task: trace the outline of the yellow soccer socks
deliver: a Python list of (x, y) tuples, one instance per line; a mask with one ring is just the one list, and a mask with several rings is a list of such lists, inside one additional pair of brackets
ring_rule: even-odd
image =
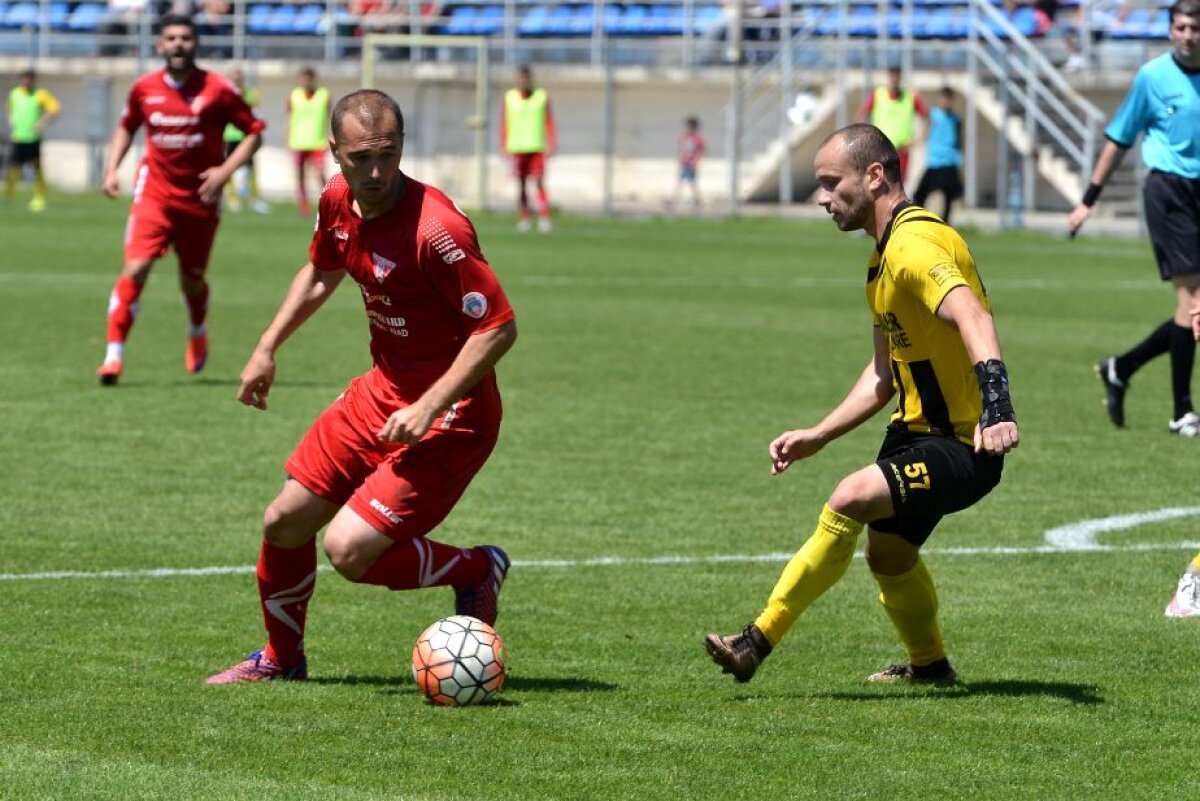
[(786, 566), (770, 596), (767, 607), (753, 623), (772, 645), (777, 645), (804, 610), (841, 578), (852, 560), (858, 536), (865, 525), (836, 512), (826, 505), (821, 512), (816, 530)]
[(1200, 553), (1191, 561), (1189, 566), (1191, 571), (1196, 574), (1200, 574)]
[(939, 624), (937, 619), (938, 599), (932, 579), (923, 561), (919, 559), (913, 567), (901, 575), (891, 576), (872, 573), (880, 588), (879, 599), (892, 622), (908, 652), (910, 664), (918, 667), (928, 665), (946, 657)]

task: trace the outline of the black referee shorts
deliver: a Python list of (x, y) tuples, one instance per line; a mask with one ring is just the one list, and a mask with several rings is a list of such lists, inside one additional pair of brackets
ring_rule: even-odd
[(1200, 274), (1200, 179), (1191, 179), (1168, 173), (1153, 170), (1146, 178), (1143, 190), (1144, 211), (1150, 238), (1159, 268), (1161, 278), (1165, 281), (1177, 276)]
[(970, 507), (984, 497), (999, 483), (1003, 467), (1003, 457), (974, 452), (973, 448), (951, 437), (894, 430), (888, 430), (876, 461), (889, 484), (895, 513), (889, 518), (869, 522), (870, 527), (881, 532), (896, 534), (918, 548), (926, 541), (943, 516)]
[(41, 154), (41, 140), (33, 142), (11, 142), (10, 165), (15, 166), (40, 162)]

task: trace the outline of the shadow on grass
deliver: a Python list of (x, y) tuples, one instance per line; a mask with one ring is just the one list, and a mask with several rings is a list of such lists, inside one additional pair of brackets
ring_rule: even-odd
[(857, 701), (881, 701), (943, 699), (952, 700), (977, 697), (1051, 697), (1083, 705), (1092, 705), (1104, 703), (1105, 699), (1094, 685), (1066, 682), (1009, 679), (992, 681), (960, 682), (950, 684), (914, 686), (910, 685), (893, 686), (899, 692), (892, 692), (881, 686), (879, 692), (841, 692), (806, 694), (805, 697)]
[[(567, 677), (542, 677), (508, 676), (505, 685), (506, 690), (540, 693), (559, 692), (588, 692), (611, 691), (619, 689), (619, 685), (587, 679)], [(415, 687), (415, 682), (409, 674), (386, 675), (352, 675), (339, 676), (315, 676), (308, 679), (310, 684), (379, 687), (393, 690)]]
[(564, 677), (539, 677), (509, 676), (506, 682), (506, 688), (519, 691), (540, 692), (584, 692), (613, 691), (619, 689), (619, 685), (613, 683), (596, 681), (588, 679)]

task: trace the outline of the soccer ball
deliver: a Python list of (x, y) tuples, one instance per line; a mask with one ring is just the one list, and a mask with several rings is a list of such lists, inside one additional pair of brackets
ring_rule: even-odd
[(430, 702), (438, 705), (461, 706), (477, 704), (488, 700), (503, 687), (505, 679), (505, 658), (503, 642), (492, 627), (480, 620), (469, 616), (456, 615), (436, 621), (419, 636), (412, 653), (412, 668), (415, 681)]

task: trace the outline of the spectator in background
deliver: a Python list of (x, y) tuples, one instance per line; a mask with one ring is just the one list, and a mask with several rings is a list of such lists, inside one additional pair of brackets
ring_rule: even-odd
[(1133, 6), (1116, 0), (1081, 0), (1076, 10), (1073, 24), (1069, 26), (1066, 32), (1066, 44), (1071, 52), (1062, 69), (1067, 72), (1078, 72), (1091, 67), (1083, 51), (1082, 39), (1087, 36), (1090, 44), (1094, 44), (1102, 40), (1106, 34), (1119, 28)]
[(197, 24), (197, 31), (202, 41), (218, 40), (218, 44), (204, 48), (203, 54), (215, 58), (228, 58), (232, 56), (232, 49), (226, 40), (233, 34), (232, 18), (233, 4), (228, 0), (197, 0), (194, 18)]
[(940, 90), (938, 105), (931, 110), (927, 146), (926, 169), (914, 194), (914, 202), (919, 206), (925, 207), (930, 192), (941, 192), (944, 200), (943, 220), (949, 224), (953, 202), (963, 195), (963, 186), (960, 170), (962, 162), (961, 143), (961, 119), (954, 109), (955, 93), (948, 85)]
[(706, 146), (705, 140), (699, 132), (699, 119), (693, 115), (685, 119), (685, 127), (679, 138), (677, 152), (679, 168), (678, 179), (672, 196), (668, 201), (668, 208), (675, 206), (685, 185), (690, 185), (692, 197), (692, 209), (699, 209), (701, 202), (697, 181), (697, 173), (698, 165), (705, 152)]
[(327, 145), (326, 123), (329, 117), (329, 91), (324, 87), (318, 87), (315, 69), (306, 66), (300, 73), (301, 83), (291, 91), (287, 102), (288, 136), (288, 148), (293, 151), (295, 160), (297, 201), (302, 215), (310, 215), (311, 209), (305, 182), (306, 164), (315, 173), (317, 194), (321, 191), (324, 181), (324, 168)]
[(10, 92), (6, 105), (6, 116), (10, 131), (11, 149), (6, 179), (5, 200), (11, 200), (26, 164), (30, 164), (33, 172), (33, 195), (29, 204), (29, 210), (37, 212), (44, 211), (46, 203), (46, 186), (41, 163), (41, 141), (44, 130), (59, 116), (61, 108), (56, 98), (46, 90), (36, 86), (36, 74), (31, 68), (21, 72), (19, 85)]
[[(226, 206), (231, 211), (240, 211), (244, 201), (256, 212), (262, 214), (269, 213), (269, 205), (261, 198), (253, 154), (248, 161), (236, 171), (231, 181), (226, 184)], [(256, 118), (261, 118), (257, 111), (260, 99), (258, 90), (247, 85), (245, 72), (241, 67), (237, 67), (230, 73), (230, 78), (241, 94), (244, 101), (252, 109)], [(246, 135), (234, 124), (228, 124), (224, 130), (225, 155), (228, 159)]]
[(123, 37), (127, 37), (137, 31), (142, 15), (148, 11), (148, 0), (108, 0), (109, 13), (97, 29), (100, 35), (99, 54), (107, 56), (135, 53), (135, 49), (132, 42), (121, 41)]
[(918, 116), (929, 122), (929, 110), (919, 95), (902, 87), (902, 71), (896, 67), (888, 69), (888, 81), (886, 85), (877, 87), (865, 100), (859, 111), (859, 122), (868, 122), (881, 130), (893, 144), (899, 154), (902, 180), (906, 176), (910, 145), (919, 140), (916, 121)]
[(511, 159), (514, 176), (518, 184), (519, 231), (531, 230), (530, 207), (526, 183), (532, 178), (536, 186), (536, 197), (539, 231), (546, 232), (552, 230), (550, 207), (544, 181), (546, 160), (553, 154), (556, 146), (556, 131), (548, 94), (544, 88), (534, 88), (531, 69), (523, 65), (518, 72), (518, 85), (505, 93), (500, 127), (502, 148)]

